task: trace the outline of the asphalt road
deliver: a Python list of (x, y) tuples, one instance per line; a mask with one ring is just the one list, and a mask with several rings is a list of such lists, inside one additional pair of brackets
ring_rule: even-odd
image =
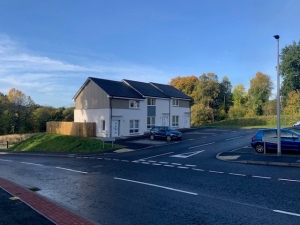
[(158, 141), (154, 148), (147, 148), (129, 152), (105, 154), (100, 156), (84, 157), (73, 157), (65, 158), (18, 155), (0, 155), (0, 176), (29, 188), (34, 187), (41, 189), (38, 193), (85, 217), (102, 224), (202, 224), (300, 224), (300, 181), (299, 168), (240, 164), (221, 161), (216, 159), (217, 154), (224, 151), (253, 151), (249, 146), (249, 142), (256, 130), (199, 129), (185, 133), (182, 141), (168, 143), (164, 141)]

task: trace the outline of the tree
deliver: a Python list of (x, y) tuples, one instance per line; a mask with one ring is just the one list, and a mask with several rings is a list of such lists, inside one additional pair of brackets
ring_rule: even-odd
[(207, 73), (209, 74), (202, 74), (199, 78), (198, 86), (197, 91), (195, 98), (195, 103), (198, 104), (202, 104), (205, 108), (206, 109), (210, 108), (208, 115), (210, 115), (210, 118), (213, 123), (215, 120), (215, 115), (217, 111), (218, 107), (218, 105), (217, 98), (220, 92), (220, 87), (218, 81), (218, 77), (216, 74), (212, 73)]
[(225, 113), (227, 113), (229, 109), (232, 104), (232, 95), (231, 91), (232, 87), (231, 83), (228, 78), (227, 76), (224, 76), (221, 83), (220, 82), (219, 89), (220, 91), (218, 97), (218, 105), (223, 107), (219, 107), (219, 109), (223, 109)]
[(283, 78), (283, 81), (281, 89), (281, 94), (286, 97), (290, 91), (296, 90), (300, 89), (300, 41), (297, 42), (293, 41), (292, 45), (286, 46), (282, 49), (280, 57), (281, 59), (280, 69), (280, 73)]
[(245, 85), (240, 84), (236, 86), (235, 86), (233, 90), (233, 98), (234, 106), (245, 106), (247, 102), (248, 98), (248, 95), (244, 86)]
[(289, 115), (299, 115), (300, 113), (300, 100), (299, 102), (300, 96), (300, 90), (296, 90), (294, 91), (290, 91), (287, 96), (286, 103), (286, 105), (287, 106), (283, 107), (283, 113)]
[(193, 76), (182, 77), (178, 76), (172, 79), (171, 80), (169, 84), (169, 85), (173, 86), (179, 90), (183, 92), (193, 98), (195, 97), (197, 87), (198, 83), (198, 80), (196, 76), (192, 75)]
[(263, 115), (263, 107), (268, 100), (271, 95), (271, 91), (273, 87), (273, 85), (270, 76), (262, 73), (261, 72), (257, 72), (255, 78), (251, 79), (250, 82), (250, 87), (248, 91), (249, 101), (249, 103), (253, 110), (256, 116), (257, 115)]

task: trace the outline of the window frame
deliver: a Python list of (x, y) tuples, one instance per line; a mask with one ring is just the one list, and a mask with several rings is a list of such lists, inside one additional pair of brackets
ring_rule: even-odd
[[(138, 100), (129, 100), (129, 108), (134, 109), (139, 109), (140, 107), (140, 101)], [(133, 107), (132, 105), (133, 103)]]
[(147, 129), (150, 129), (155, 126), (155, 116), (148, 116), (147, 119)]
[(139, 120), (129, 120), (129, 133), (131, 134), (135, 134), (139, 133)]
[(172, 127), (179, 127), (179, 116), (177, 115), (173, 115), (172, 118)]
[(147, 101), (147, 106), (155, 106), (156, 102), (156, 99), (154, 98), (148, 98)]
[(172, 106), (174, 106), (178, 107), (179, 105), (179, 99), (172, 99)]

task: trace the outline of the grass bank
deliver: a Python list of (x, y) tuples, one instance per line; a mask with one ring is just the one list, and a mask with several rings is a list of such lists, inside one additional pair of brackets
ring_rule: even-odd
[[(92, 153), (99, 152), (107, 150), (112, 149), (111, 143), (105, 143), (104, 148), (102, 147), (103, 145), (102, 141), (99, 139), (73, 136), (53, 134), (49, 134), (41, 134), (33, 136), (27, 139), (8, 148), (7, 150), (12, 151), (30, 151), (53, 152), (59, 152), (88, 153)], [(115, 144), (112, 146), (116, 149), (123, 147)]]
[[(234, 128), (272, 128), (277, 127), (277, 116), (258, 116), (260, 117), (248, 118), (243, 118), (230, 120), (226, 120), (214, 123), (202, 125), (205, 126), (221, 127)], [(281, 115), (281, 127), (291, 127), (295, 122), (300, 120), (300, 116), (293, 116)]]

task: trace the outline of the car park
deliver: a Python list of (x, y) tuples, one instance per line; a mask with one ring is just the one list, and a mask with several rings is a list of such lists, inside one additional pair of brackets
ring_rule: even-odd
[(150, 139), (153, 140), (157, 138), (158, 139), (167, 139), (165, 140), (170, 141), (176, 139), (182, 139), (182, 134), (181, 132), (174, 129), (170, 127), (166, 126), (154, 126), (150, 131)]
[[(255, 150), (258, 153), (264, 153), (264, 148), (266, 148), (266, 150), (277, 150), (277, 129), (275, 128), (273, 129), (262, 129), (257, 132), (254, 136), (251, 141), (251, 145)], [(296, 151), (300, 152), (300, 133), (294, 130), (290, 129), (284, 129), (286, 128), (282, 129), (281, 130), (281, 149), (283, 150), (292, 151)]]

